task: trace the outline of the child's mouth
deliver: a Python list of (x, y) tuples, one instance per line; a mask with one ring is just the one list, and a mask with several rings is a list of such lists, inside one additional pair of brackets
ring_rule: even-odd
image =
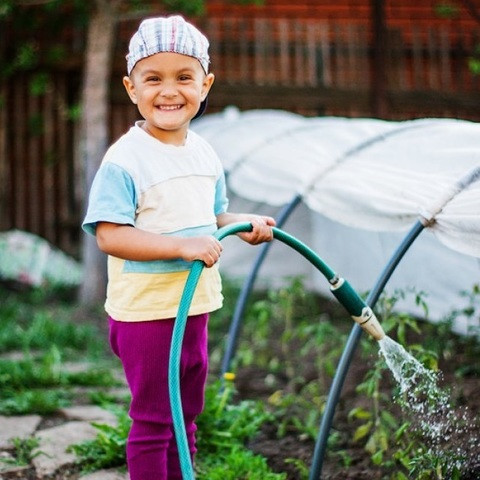
[(178, 110), (182, 108), (182, 105), (160, 105), (156, 107), (156, 108), (162, 111), (174, 111)]

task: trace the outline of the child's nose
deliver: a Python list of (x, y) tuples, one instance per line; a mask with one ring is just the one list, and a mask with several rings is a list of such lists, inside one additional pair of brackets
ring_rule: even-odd
[(173, 96), (177, 95), (178, 91), (174, 83), (175, 82), (166, 82), (162, 85), (161, 94), (163, 96)]

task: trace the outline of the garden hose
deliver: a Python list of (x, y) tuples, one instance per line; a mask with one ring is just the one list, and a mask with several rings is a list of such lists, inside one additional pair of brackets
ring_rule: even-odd
[[(169, 390), (171, 411), (183, 480), (194, 480), (195, 477), (186, 434), (182, 408), (180, 385), (180, 362), (182, 345), (188, 314), (195, 290), (204, 266), (203, 261), (197, 260), (193, 263), (186, 282), (179, 306), (172, 335), (169, 363)], [(296, 238), (277, 228), (273, 227), (273, 236), (298, 252), (313, 264), (327, 279), (331, 285), (332, 293), (346, 309), (352, 318), (356, 322), (375, 339), (379, 340), (385, 336), (381, 326), (370, 308), (346, 280), (340, 277), (312, 250)], [(221, 228), (215, 233), (215, 237), (220, 240), (229, 235), (252, 230), (252, 225), (248, 223), (234, 223)]]

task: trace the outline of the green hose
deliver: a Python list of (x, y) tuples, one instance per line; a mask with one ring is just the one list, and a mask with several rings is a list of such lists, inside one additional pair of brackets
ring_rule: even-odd
[[(185, 285), (183, 293), (180, 302), (172, 334), (169, 362), (169, 392), (172, 417), (179, 456), (183, 480), (194, 480), (195, 478), (186, 433), (182, 407), (180, 387), (180, 366), (181, 352), (183, 340), (188, 314), (195, 290), (204, 267), (204, 263), (198, 259), (193, 263)], [(249, 223), (238, 223), (229, 225), (220, 229), (215, 232), (215, 237), (220, 240), (229, 235), (241, 232), (251, 231), (253, 226)]]
[[(193, 263), (184, 288), (173, 330), (169, 361), (169, 387), (170, 403), (174, 428), (183, 480), (194, 480), (195, 477), (186, 434), (182, 408), (180, 385), (180, 362), (182, 345), (188, 314), (195, 290), (204, 266), (202, 261), (198, 260)], [(346, 280), (339, 278), (335, 272), (312, 250), (296, 238), (279, 229), (273, 227), (273, 236), (298, 252), (313, 264), (327, 279), (331, 285), (332, 292), (356, 322), (377, 340), (381, 339), (385, 335), (372, 311)], [(229, 235), (252, 230), (252, 225), (248, 223), (235, 223), (221, 228), (215, 233), (215, 237), (220, 240)]]

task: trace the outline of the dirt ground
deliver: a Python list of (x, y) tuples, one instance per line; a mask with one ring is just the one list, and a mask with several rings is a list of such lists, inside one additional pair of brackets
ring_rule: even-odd
[[(354, 360), (347, 375), (333, 423), (332, 429), (341, 432), (346, 440), (340, 447), (351, 459), (351, 464), (347, 467), (342, 466), (339, 457), (328, 452), (324, 460), (321, 480), (378, 480), (391, 477), (385, 475), (392, 472), (372, 463), (361, 442), (356, 443), (351, 440), (355, 427), (347, 417), (352, 408), (360, 406), (369, 400), (357, 393), (355, 389), (358, 383), (365, 375), (365, 366)], [(253, 451), (266, 457), (273, 470), (287, 473), (288, 480), (299, 480), (303, 478), (294, 464), (285, 462), (288, 458), (299, 458), (310, 470), (315, 442), (310, 439), (306, 440), (296, 432), (289, 432), (282, 438), (277, 438), (277, 431), (274, 425), (267, 425), (259, 436), (249, 445)], [(460, 378), (454, 372), (464, 365), (465, 360), (461, 352), (439, 365), (443, 375), (442, 386), (448, 386), (451, 392), (452, 405), (462, 409), (466, 408), (473, 417), (480, 417), (480, 383), (477, 374)], [(261, 372), (250, 369), (238, 372), (236, 383), (241, 397), (245, 398), (266, 400), (271, 393), (265, 385), (264, 377)], [(476, 460), (472, 460), (471, 465), (462, 474), (461, 480), (480, 480), (480, 467), (478, 454)], [(469, 440), (469, 433), (465, 432), (453, 440), (461, 444)], [(400, 408), (392, 399), (391, 414), (400, 415)], [(473, 434), (478, 438), (480, 431), (476, 430)], [(388, 370), (384, 374), (391, 374)]]

